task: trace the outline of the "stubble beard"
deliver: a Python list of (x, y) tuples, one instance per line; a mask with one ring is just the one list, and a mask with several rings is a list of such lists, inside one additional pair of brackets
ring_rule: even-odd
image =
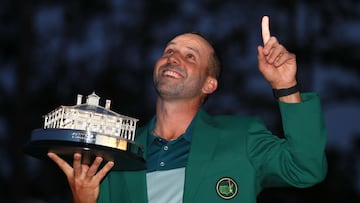
[(183, 93), (185, 88), (183, 83), (173, 84), (165, 84), (169, 82), (156, 80), (155, 79), (154, 83), (157, 94), (162, 98), (177, 98), (181, 97), (182, 93), (182, 91)]
[(161, 79), (154, 79), (154, 83), (158, 96), (164, 99), (178, 99), (193, 98), (199, 96), (201, 93), (201, 81), (195, 82), (187, 85), (186, 86), (184, 81), (178, 82), (165, 81), (161, 81)]

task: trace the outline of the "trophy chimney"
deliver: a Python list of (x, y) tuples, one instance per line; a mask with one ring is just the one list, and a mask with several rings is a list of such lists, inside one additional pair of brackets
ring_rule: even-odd
[(105, 109), (109, 109), (108, 110), (110, 109), (111, 101), (112, 100), (106, 100)]
[(77, 103), (75, 104), (80, 105), (82, 102), (82, 96), (83, 95), (79, 94), (77, 96)]

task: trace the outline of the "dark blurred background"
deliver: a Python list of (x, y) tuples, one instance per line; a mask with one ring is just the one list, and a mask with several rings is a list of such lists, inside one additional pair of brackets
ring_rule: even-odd
[(298, 78), (302, 91), (317, 91), (321, 97), (328, 131), (327, 153), (329, 164), (329, 172), (325, 181), (308, 189), (283, 188), (267, 189), (259, 197), (259, 203), (344, 203), (359, 202), (360, 184), (360, 102), (360, 2), (356, 0), (295, 0), (291, 1), (281, 0), (272, 1), (264, 0), (243, 1), (233, 0), (224, 1), (214, 0), (183, 1), (107, 0), (38, 1), (22, 0), (1, 0), (0, 13), (0, 202), (21, 203), (56, 203), (71, 202), (70, 192), (65, 177), (59, 169), (52, 164), (31, 157), (23, 153), (23, 145), (30, 140), (31, 131), (43, 125), (43, 115), (61, 105), (75, 105), (77, 94), (89, 95), (94, 91), (104, 100), (111, 99), (113, 111), (140, 119), (141, 126), (154, 114), (155, 95), (152, 84), (152, 70), (154, 62), (161, 54), (166, 43), (177, 34), (190, 31), (200, 31), (214, 42), (223, 61), (224, 70), (220, 88), (208, 101), (205, 107), (209, 112), (260, 116), (274, 133), (281, 135), (281, 127), (277, 104), (268, 85), (257, 70), (257, 45), (262, 44), (260, 24), (262, 15), (270, 15), (271, 31), (291, 52), (296, 53), (298, 62)]

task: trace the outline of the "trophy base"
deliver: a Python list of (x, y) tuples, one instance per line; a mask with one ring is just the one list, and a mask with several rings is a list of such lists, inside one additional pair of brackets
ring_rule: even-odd
[[(113, 161), (115, 164), (111, 170), (118, 171), (129, 171), (144, 170), (146, 169), (146, 165), (145, 161), (141, 155), (134, 153), (130, 150), (125, 150), (86, 142), (72, 141), (67, 135), (75, 134), (71, 131), (67, 130), (58, 130), (38, 129), (33, 131), (32, 136), (32, 140), (26, 144), (24, 149), (25, 153), (42, 160), (50, 160), (46, 153), (52, 152), (57, 154), (71, 165), (73, 161), (73, 153), (82, 153), (82, 163), (84, 164), (91, 165), (94, 160), (97, 156), (101, 156), (104, 160), (101, 167), (105, 165), (108, 161)], [(127, 143), (128, 146), (134, 148), (139, 147), (134, 143)], [(55, 139), (59, 133), (62, 134), (61, 139)], [(44, 134), (49, 135), (44, 139), (42, 139)], [(76, 131), (77, 134), (80, 131)]]

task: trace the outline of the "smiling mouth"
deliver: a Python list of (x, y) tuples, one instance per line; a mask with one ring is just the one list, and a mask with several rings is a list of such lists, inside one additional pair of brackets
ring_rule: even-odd
[(163, 71), (162, 75), (166, 77), (170, 77), (172, 78), (179, 79), (183, 77), (181, 74), (175, 71), (169, 70), (170, 69)]

